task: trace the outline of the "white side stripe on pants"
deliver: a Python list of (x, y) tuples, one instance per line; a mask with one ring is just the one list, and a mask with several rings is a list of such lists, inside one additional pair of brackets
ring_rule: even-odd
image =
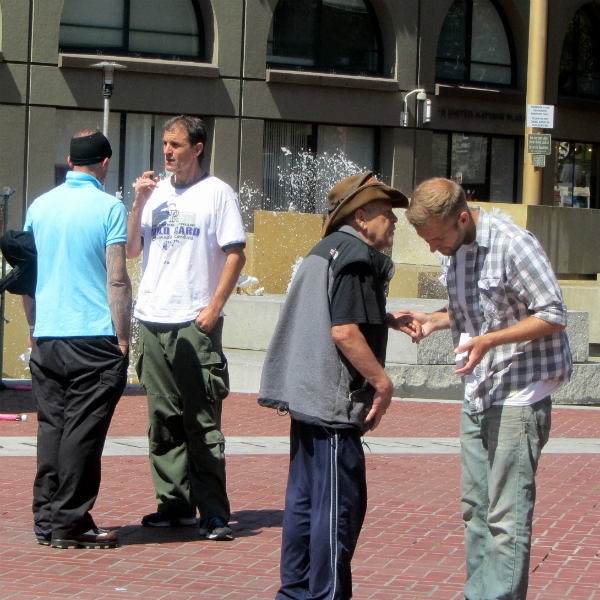
[(330, 542), (331, 564), (333, 579), (333, 585), (332, 598), (335, 598), (337, 583), (337, 559), (338, 547), (337, 543), (338, 535), (338, 477), (337, 460), (339, 435), (336, 431), (332, 437), (330, 460), (330, 493), (331, 497), (330, 504)]

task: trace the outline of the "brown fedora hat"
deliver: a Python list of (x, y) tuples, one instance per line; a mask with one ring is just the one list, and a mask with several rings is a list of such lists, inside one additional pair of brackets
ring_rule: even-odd
[(405, 195), (399, 191), (377, 180), (370, 171), (345, 178), (334, 186), (328, 194), (328, 215), (323, 225), (322, 238), (330, 233), (350, 215), (359, 208), (375, 200), (389, 200), (394, 208), (407, 208), (409, 203)]

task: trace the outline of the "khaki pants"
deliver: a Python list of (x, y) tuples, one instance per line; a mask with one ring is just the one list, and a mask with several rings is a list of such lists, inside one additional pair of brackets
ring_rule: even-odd
[(140, 354), (136, 368), (140, 382), (147, 391), (149, 418), (148, 430), (150, 465), (159, 510), (187, 515), (195, 513), (195, 506), (199, 509), (201, 518), (220, 517), (228, 523), (231, 514), (226, 489), (224, 438), (221, 432), (222, 400), (229, 394), (229, 381), (227, 364), (221, 345), (223, 318), (220, 318), (211, 333), (202, 332), (196, 322), (176, 324), (159, 324), (140, 321)]

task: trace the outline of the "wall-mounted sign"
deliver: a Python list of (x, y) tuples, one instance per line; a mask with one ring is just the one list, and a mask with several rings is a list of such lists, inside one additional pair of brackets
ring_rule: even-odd
[(542, 154), (533, 154), (532, 157), (532, 166), (541, 168), (546, 166), (546, 156)]
[(509, 113), (493, 111), (450, 108), (441, 108), (437, 110), (440, 117), (454, 119), (463, 119), (508, 122), (521, 122), (525, 121), (525, 115), (521, 113)]
[(533, 105), (527, 104), (527, 118), (526, 127), (552, 129), (554, 125), (554, 105)]
[(551, 134), (528, 134), (527, 139), (527, 152), (533, 154), (537, 154), (550, 155), (552, 150), (551, 143)]

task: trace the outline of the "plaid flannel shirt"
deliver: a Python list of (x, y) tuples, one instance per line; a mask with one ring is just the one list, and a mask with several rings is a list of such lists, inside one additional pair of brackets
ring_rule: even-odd
[[(466, 255), (465, 268), (465, 295), (468, 315), (476, 332), (480, 335), (509, 327), (532, 315), (552, 324), (567, 325), (567, 312), (558, 283), (546, 254), (533, 234), (517, 226), (511, 221), (488, 214), (480, 207), (475, 242)], [(523, 389), (535, 381), (554, 379), (564, 382), (569, 380), (572, 372), (572, 361), (566, 330), (527, 342), (502, 345), (489, 351), (473, 372), (477, 383), (469, 400), (472, 413), (482, 413), (495, 402)], [(465, 317), (458, 301), (456, 282), (456, 257), (444, 257), (442, 282), (445, 278), (449, 301), (449, 315), (454, 345), (458, 345), (460, 333), (465, 331)]]

